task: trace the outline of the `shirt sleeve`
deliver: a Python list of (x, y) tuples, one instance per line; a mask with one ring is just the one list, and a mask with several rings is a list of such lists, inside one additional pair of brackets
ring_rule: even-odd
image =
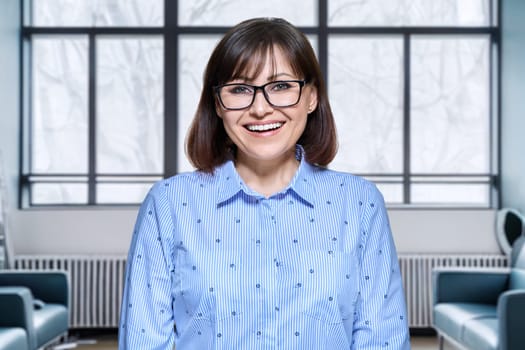
[(174, 329), (174, 321), (172, 305), (173, 297), (172, 290), (171, 275), (174, 270), (172, 254), (169, 250), (170, 245), (167, 237), (172, 236), (173, 228), (169, 206), (160, 194), (158, 184), (150, 192), (142, 204), (138, 214), (128, 255), (119, 329), (119, 350), (130, 349), (155, 349), (169, 350), (173, 348), (175, 338)]
[(379, 349), (406, 350), (410, 349), (410, 342), (404, 293), (397, 255), (382, 194), (371, 183), (367, 200), (363, 203), (364, 211), (361, 223), (361, 241), (360, 248), (361, 259), (359, 285), (360, 292), (355, 314), (352, 349), (363, 349), (372, 350)]

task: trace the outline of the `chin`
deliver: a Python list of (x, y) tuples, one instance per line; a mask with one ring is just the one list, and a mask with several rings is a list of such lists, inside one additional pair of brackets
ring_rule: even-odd
[(251, 153), (246, 154), (249, 158), (254, 159), (260, 161), (272, 161), (289, 158), (294, 157), (295, 159), (295, 147), (292, 152), (290, 149), (285, 149), (278, 151), (271, 151), (269, 150), (265, 152), (264, 149), (258, 149), (254, 152), (249, 152)]

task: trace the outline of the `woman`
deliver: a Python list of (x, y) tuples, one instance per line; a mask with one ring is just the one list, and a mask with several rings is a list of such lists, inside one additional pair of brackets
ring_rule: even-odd
[(395, 249), (382, 196), (373, 184), (361, 178), (326, 169), (336, 152), (336, 131), (323, 80), (315, 55), (306, 37), (285, 20), (268, 18), (247, 20), (231, 29), (213, 51), (205, 71), (202, 94), (187, 140), (187, 154), (198, 171), (178, 175), (157, 183), (143, 202), (137, 220), (128, 259), (127, 276), (122, 307), (119, 347), (124, 349), (178, 349), (410, 349), (409, 337), (401, 278)]

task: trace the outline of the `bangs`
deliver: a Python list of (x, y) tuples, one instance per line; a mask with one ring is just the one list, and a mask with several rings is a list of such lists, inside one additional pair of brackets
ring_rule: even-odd
[(277, 74), (277, 67), (275, 51), (279, 49), (286, 59), (288, 64), (294, 73), (299, 77), (301, 74), (299, 67), (295, 64), (296, 60), (294, 60), (290, 51), (291, 50), (284, 50), (281, 45), (269, 41), (259, 42), (256, 46), (244, 49), (238, 57), (237, 61), (231, 74), (226, 80), (234, 80), (239, 79), (249, 81), (253, 81), (259, 76), (266, 64), (270, 64), (270, 70), (273, 76)]

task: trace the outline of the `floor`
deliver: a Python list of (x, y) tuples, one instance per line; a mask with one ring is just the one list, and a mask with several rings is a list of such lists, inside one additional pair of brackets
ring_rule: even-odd
[[(54, 350), (69, 349), (94, 350), (117, 350), (117, 344), (116, 335), (111, 333), (107, 333), (105, 334), (84, 334), (78, 337), (79, 342), (76, 346), (72, 344), (65, 344), (55, 347)], [(416, 335), (411, 337), (412, 350), (438, 350), (438, 342), (436, 336), (432, 335)], [(445, 344), (444, 350), (455, 350), (450, 344)], [(75, 337), (72, 337), (73, 340)]]

